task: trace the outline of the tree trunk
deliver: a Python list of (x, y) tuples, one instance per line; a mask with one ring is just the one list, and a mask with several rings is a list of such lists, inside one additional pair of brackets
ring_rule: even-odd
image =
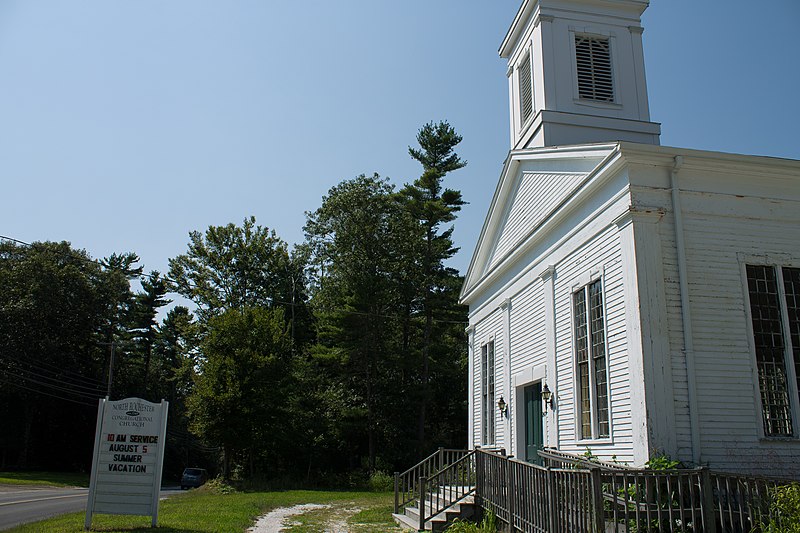
[(22, 448), (21, 448), (18, 462), (18, 466), (22, 469), (28, 468), (28, 459), (30, 455), (31, 438), (34, 415), (34, 408), (33, 408), (30, 400), (26, 399), (25, 401), (24, 416), (24, 426), (22, 436)]

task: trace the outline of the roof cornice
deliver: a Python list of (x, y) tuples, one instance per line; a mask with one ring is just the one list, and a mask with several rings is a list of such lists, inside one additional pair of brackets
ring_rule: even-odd
[(649, 0), (524, 0), (517, 13), (498, 50), (500, 57), (507, 58), (511, 55), (521, 32), (525, 29), (527, 23), (534, 11), (548, 10), (547, 16), (550, 10), (559, 10), (562, 6), (569, 8), (569, 4), (581, 4), (619, 11), (621, 10), (630, 12), (639, 18), (649, 5)]
[(620, 142), (620, 152), (626, 162), (671, 167), (675, 156), (682, 156), (684, 160), (683, 169), (690, 169), (741, 175), (777, 177), (781, 176), (796, 179), (800, 176), (800, 160), (768, 156), (740, 154), (723, 152), (644, 144), (628, 142)]

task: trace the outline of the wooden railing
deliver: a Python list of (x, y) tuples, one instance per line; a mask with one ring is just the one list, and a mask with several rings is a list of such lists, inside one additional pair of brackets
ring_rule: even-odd
[(737, 474), (711, 472), (710, 479), (714, 494), (714, 514), (723, 531), (735, 533), (746, 533), (757, 528), (760, 522), (776, 523), (780, 525), (779, 517), (770, 515), (770, 503), (772, 495), (776, 488), (790, 484), (791, 480), (781, 480), (756, 476), (745, 476)]
[(395, 495), (394, 512), (399, 513), (410, 503), (420, 500), (421, 479), (427, 480), (465, 456), (472, 453), (468, 450), (463, 450), (439, 448), (437, 451), (402, 473), (394, 472), (394, 491)]
[(476, 456), (476, 503), (485, 510), (490, 511), (505, 525), (507, 530), (535, 533), (587, 533), (598, 531), (598, 517), (595, 512), (594, 499), (596, 495), (592, 489), (592, 475), (591, 471), (575, 468), (558, 468), (542, 467), (492, 453), (478, 450)]
[(562, 452), (554, 449), (547, 448), (538, 451), (539, 456), (543, 459), (544, 465), (555, 468), (570, 468), (579, 467), (588, 469), (598, 467), (608, 470), (616, 471), (631, 470), (633, 468), (617, 463), (607, 462), (573, 454)]
[(476, 502), (483, 510), (492, 512), (504, 525), (504, 531), (534, 533), (632, 532), (719, 533), (747, 533), (759, 531), (763, 522), (778, 523), (778, 518), (769, 515), (769, 503), (771, 491), (792, 481), (733, 474), (714, 473), (705, 468), (673, 470), (656, 470), (638, 469), (610, 463), (595, 463), (578, 456), (550, 451), (540, 452), (546, 463), (558, 465), (542, 467), (504, 456), (478, 450), (476, 454)]

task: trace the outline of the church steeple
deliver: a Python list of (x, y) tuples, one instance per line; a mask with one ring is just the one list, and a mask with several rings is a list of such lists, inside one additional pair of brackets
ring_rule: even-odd
[(511, 136), (512, 149), (623, 140), (651, 144), (659, 144), (660, 125), (650, 121), (643, 56), (641, 16), (648, 5), (647, 0), (525, 0), (500, 48), (500, 56), (508, 60)]

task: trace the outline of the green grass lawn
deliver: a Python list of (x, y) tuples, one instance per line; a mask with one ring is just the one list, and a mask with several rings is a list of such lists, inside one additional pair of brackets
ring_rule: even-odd
[[(293, 517), (299, 523), (289, 530), (298, 533), (323, 533), (326, 525), (332, 518), (346, 521), (349, 530), (355, 533), (383, 533), (396, 530), (391, 515), (394, 494), (389, 493), (310, 491), (260, 492), (239, 492), (228, 494), (220, 494), (202, 488), (175, 495), (160, 503), (158, 528), (151, 529), (149, 517), (100, 515), (95, 515), (93, 522), (93, 531), (114, 532), (133, 532), (172, 533), (207, 532), (212, 533), (243, 532), (254, 523), (255, 518), (273, 509), (307, 503), (326, 504), (332, 507)], [(84, 513), (76, 513), (18, 527), (9, 531), (17, 533), (29, 532), (76, 533), (83, 531)]]
[(66, 486), (89, 487), (89, 474), (54, 472), (0, 472), (0, 484), (21, 485), (42, 485), (63, 487)]

